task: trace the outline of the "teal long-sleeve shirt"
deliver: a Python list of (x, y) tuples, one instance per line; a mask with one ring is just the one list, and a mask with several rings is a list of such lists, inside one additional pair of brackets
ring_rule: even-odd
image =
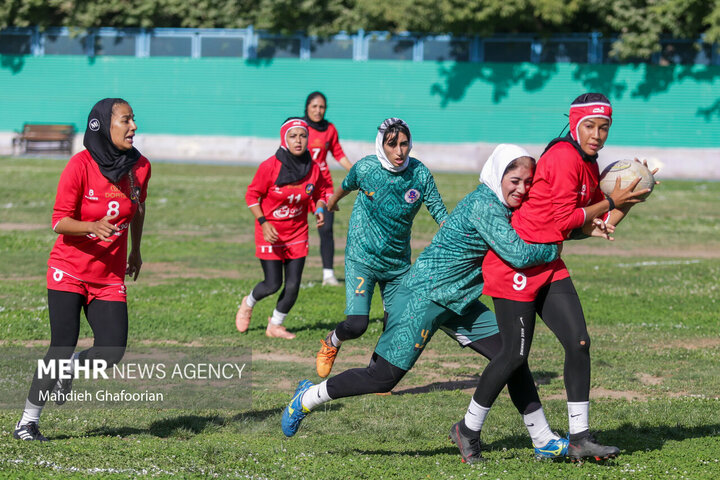
[(359, 190), (349, 222), (346, 251), (346, 259), (359, 262), (379, 271), (388, 271), (403, 268), (410, 264), (411, 256), (410, 238), (413, 221), (423, 202), (434, 220), (439, 224), (447, 217), (447, 211), (429, 169), (416, 159), (411, 157), (407, 168), (401, 172), (395, 173), (384, 169), (375, 155), (369, 155), (355, 163), (342, 183), (343, 190), (348, 191)]
[(403, 280), (403, 285), (424, 297), (450, 309), (459, 314), (481, 295), (483, 286), (482, 262), (490, 247), (502, 258), (516, 268), (524, 268), (553, 261), (558, 257), (558, 247), (554, 244), (527, 244), (517, 234), (510, 224), (511, 210), (502, 204), (492, 190), (481, 183), (476, 189), (461, 200), (447, 219), (430, 244), (421, 254)]

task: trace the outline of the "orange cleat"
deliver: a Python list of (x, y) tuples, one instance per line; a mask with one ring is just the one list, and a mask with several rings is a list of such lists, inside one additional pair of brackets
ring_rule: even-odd
[(317, 374), (322, 378), (327, 377), (331, 371), (339, 349), (327, 343), (326, 340), (321, 340), (321, 348), (318, 352), (316, 358), (316, 366)]

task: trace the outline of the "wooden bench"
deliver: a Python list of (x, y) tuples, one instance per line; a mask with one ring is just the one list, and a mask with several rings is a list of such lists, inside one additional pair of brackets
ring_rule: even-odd
[(68, 154), (72, 154), (72, 146), (75, 129), (74, 125), (64, 124), (33, 124), (25, 123), (23, 129), (13, 139), (13, 152), (17, 148), (21, 154), (31, 151), (61, 151)]

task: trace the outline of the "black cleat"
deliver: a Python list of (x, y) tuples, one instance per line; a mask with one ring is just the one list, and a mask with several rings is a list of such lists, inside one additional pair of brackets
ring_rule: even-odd
[(464, 435), (461, 431), (460, 426), (460, 421), (452, 426), (450, 431), (449, 438), (459, 449), (463, 463), (472, 464), (477, 462), (481, 462), (485, 460), (481, 453), (481, 443), (478, 435), (477, 437), (469, 437)]
[(598, 461), (605, 460), (617, 457), (620, 452), (619, 448), (614, 446), (606, 446), (598, 443), (592, 434), (587, 433), (587, 435), (574, 440), (570, 437), (568, 449), (568, 455), (572, 461), (577, 461), (586, 458), (593, 458)]
[(37, 441), (46, 442), (49, 440), (39, 432), (38, 423), (34, 422), (29, 423), (24, 425), (20, 425), (19, 421), (13, 433), (13, 437), (16, 439), (26, 441)]
[(62, 405), (67, 402), (67, 397), (70, 393), (72, 389), (73, 378), (72, 378), (58, 380), (54, 386), (52, 392), (52, 397), (54, 397), (56, 405)]

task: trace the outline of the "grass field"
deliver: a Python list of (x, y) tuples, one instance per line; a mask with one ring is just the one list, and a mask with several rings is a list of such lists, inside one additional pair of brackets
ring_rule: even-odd
[[(297, 436), (286, 440), (280, 430), (280, 414), (300, 378), (317, 381), (313, 359), (321, 338), (343, 317), (344, 289), (321, 287), (317, 235), (313, 234), (300, 297), (285, 324), (299, 336), (294, 341), (270, 340), (264, 336), (265, 320), (274, 306), (274, 297), (257, 305), (249, 333), (241, 336), (234, 328), (234, 315), (239, 301), (261, 277), (254, 251), (251, 216), (244, 204), (244, 189), (255, 171), (246, 167), (156, 163), (153, 168), (142, 254), (145, 263), (137, 283), (129, 284), (130, 344), (170, 343), (252, 347), (252, 408), (240, 411), (223, 408), (208, 410), (109, 409), (81, 411), (48, 405), (41, 420), (42, 432), (53, 441), (48, 444), (15, 441), (11, 435), (22, 408), (0, 411), (0, 478), (84, 478), (91, 475), (113, 478), (137, 477), (314, 479), (387, 478), (720, 478), (720, 339), (718, 333), (720, 302), (720, 183), (666, 181), (619, 226), (614, 244), (594, 239), (566, 244), (564, 255), (584, 305), (592, 341), (593, 360), (591, 422), (600, 439), (623, 449), (618, 460), (600, 463), (535, 462), (525, 428), (504, 391), (494, 407), (483, 432), (488, 462), (471, 467), (461, 463), (456, 448), (446, 439), (450, 426), (462, 417), (485, 361), (439, 333), (392, 396), (370, 396), (333, 401), (307, 418)], [(40, 344), (49, 340), (45, 283), (46, 260), (55, 237), (49, 226), (55, 190), (64, 161), (36, 159), (0, 158), (0, 337), (1, 343)], [(550, 423), (560, 433), (567, 429), (561, 346), (545, 326), (539, 322), (530, 361)], [(367, 334), (343, 347), (334, 371), (365, 365), (381, 330), (381, 304), (376, 295)], [(476, 185), (477, 175), (437, 174), (436, 180), (449, 208)], [(414, 258), (432, 237), (436, 227), (424, 208), (417, 218), (413, 236)], [(347, 198), (336, 221), (337, 263), (341, 270), (345, 231), (352, 198)], [(92, 336), (84, 323), (81, 338)]]

